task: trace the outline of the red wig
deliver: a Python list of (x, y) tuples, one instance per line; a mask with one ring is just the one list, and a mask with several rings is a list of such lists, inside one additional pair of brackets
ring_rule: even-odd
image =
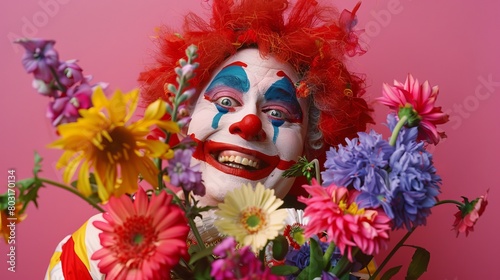
[(164, 88), (165, 83), (176, 83), (174, 69), (178, 64), (178, 59), (185, 57), (185, 49), (192, 44), (197, 45), (200, 66), (196, 71), (196, 77), (192, 84), (199, 92), (208, 81), (216, 68), (227, 58), (243, 48), (253, 47), (258, 48), (263, 58), (271, 54), (278, 59), (290, 63), (299, 74), (300, 81), (297, 85), (297, 95), (302, 98), (309, 97), (319, 113), (319, 119), (316, 125), (322, 135), (322, 142), (331, 146), (343, 143), (346, 137), (356, 137), (356, 132), (365, 130), (367, 123), (373, 122), (370, 115), (372, 111), (363, 97), (364, 92), (364, 82), (362, 78), (348, 71), (344, 62), (346, 57), (365, 52), (359, 47), (357, 32), (352, 30), (356, 20), (355, 13), (360, 4), (351, 12), (344, 10), (340, 15), (334, 8), (321, 6), (315, 0), (297, 0), (291, 9), (287, 0), (213, 0), (212, 17), (208, 23), (193, 13), (186, 15), (182, 33), (177, 33), (166, 27), (160, 32), (158, 39), (160, 48), (155, 65), (141, 74), (139, 80), (143, 83), (142, 96), (144, 102), (149, 103), (159, 98), (167, 98)]

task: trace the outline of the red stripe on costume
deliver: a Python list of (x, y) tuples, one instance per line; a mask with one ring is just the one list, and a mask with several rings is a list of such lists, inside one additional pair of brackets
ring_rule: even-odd
[(72, 236), (62, 247), (62, 253), (60, 257), (63, 273), (65, 280), (92, 280), (92, 278), (84, 263), (79, 258), (74, 250), (74, 242)]

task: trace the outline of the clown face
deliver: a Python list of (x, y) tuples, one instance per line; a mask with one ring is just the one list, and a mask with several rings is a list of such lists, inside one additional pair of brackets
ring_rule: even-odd
[(200, 163), (204, 183), (206, 187), (206, 195), (199, 200), (204, 204), (213, 205), (222, 202), (227, 192), (244, 184), (261, 182), (268, 188), (274, 189), (278, 197), (284, 197), (289, 190), (294, 179), (282, 177), (283, 172), (293, 165), (302, 154), (307, 127), (307, 116), (308, 106), (306, 100), (297, 99), (294, 84), (299, 79), (291, 65), (278, 61), (272, 57), (263, 59), (257, 49), (243, 49), (223, 63), (200, 94), (193, 111), (188, 133), (198, 144), (197, 149), (193, 156), (193, 164)]

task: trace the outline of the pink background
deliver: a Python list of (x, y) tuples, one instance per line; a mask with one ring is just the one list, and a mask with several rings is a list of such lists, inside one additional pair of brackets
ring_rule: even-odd
[[(421, 80), (429, 80), (432, 85), (438, 84), (441, 92), (438, 102), (451, 115), (451, 121), (442, 127), (449, 137), (434, 149), (435, 163), (443, 180), (441, 199), (459, 199), (463, 195), (473, 198), (490, 189), (490, 204), (471, 235), (456, 238), (454, 232), (450, 231), (456, 207), (448, 205), (434, 209), (426, 227), (418, 229), (408, 242), (426, 248), (431, 252), (431, 261), (428, 272), (421, 279), (498, 279), (495, 260), (500, 248), (497, 214), (500, 210), (498, 180), (500, 126), (494, 111), (500, 103), (500, 81), (498, 27), (500, 22), (497, 18), (500, 4), (496, 1), (442, 1), (380, 0), (366, 2), (360, 7), (358, 27), (367, 29), (365, 40), (369, 45), (369, 52), (353, 61), (354, 70), (367, 74), (368, 92), (372, 98), (380, 96), (382, 82), (392, 83), (393, 79), (404, 80), (409, 71)], [(77, 58), (85, 73), (94, 75), (94, 81), (109, 81), (111, 88), (129, 90), (136, 86), (136, 76), (150, 59), (153, 48), (149, 37), (157, 25), (164, 24), (178, 26), (182, 16), (188, 10), (203, 11), (208, 5), (203, 1), (119, 1), (27, 0), (23, 1), (1, 1), (0, 45), (2, 58), (2, 92), (0, 96), (1, 130), (0, 180), (7, 180), (7, 170), (14, 168), (19, 179), (31, 176), (33, 152), (37, 151), (44, 157), (43, 176), (60, 181), (61, 173), (53, 168), (61, 152), (44, 147), (57, 138), (45, 116), (47, 99), (36, 94), (31, 87), (31, 75), (25, 74), (21, 64), (22, 50), (10, 43), (16, 37), (37, 37), (57, 40), (56, 47), (62, 60)], [(79, 227), (95, 211), (76, 197), (54, 187), (47, 187), (40, 192), (39, 207), (29, 206), (27, 219), (16, 227), (16, 273), (7, 272), (7, 247), (2, 241), (0, 247), (0, 279), (39, 279), (43, 277), (51, 255), (59, 240)], [(413, 251), (405, 247), (396, 255), (392, 264), (408, 263)], [(377, 104), (377, 122), (385, 119), (386, 110)], [(341, 1), (341, 9), (354, 7), (356, 1)], [(393, 234), (393, 243), (398, 241), (403, 231)], [(386, 131), (384, 126), (376, 125), (379, 131)], [(6, 184), (2, 184), (0, 191), (4, 193)]]

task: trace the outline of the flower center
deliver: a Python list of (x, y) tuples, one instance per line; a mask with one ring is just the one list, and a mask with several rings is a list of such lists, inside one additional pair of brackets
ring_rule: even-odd
[(174, 173), (179, 174), (183, 174), (185, 169), (184, 165), (180, 162), (177, 162), (174, 168)]
[(253, 234), (261, 230), (266, 224), (266, 218), (264, 213), (261, 208), (255, 207), (250, 207), (242, 211), (240, 222), (247, 231), (248, 233)]
[(151, 217), (138, 216), (134, 216), (125, 221), (122, 226), (118, 227), (115, 231), (118, 240), (117, 245), (113, 250), (120, 262), (131, 267), (138, 267), (140, 263), (149, 258), (155, 250), (156, 246), (155, 243), (157, 240), (157, 233), (153, 225), (153, 221)]
[(134, 153), (133, 152), (136, 147), (135, 139), (131, 132), (126, 128), (122, 126), (117, 126), (109, 131), (105, 130), (102, 131), (93, 142), (101, 152), (100, 155), (106, 159), (109, 163), (113, 164), (116, 162), (126, 161), (129, 160), (130, 152)]
[(357, 203), (353, 202), (352, 203), (348, 205), (346, 199), (342, 199), (339, 203), (339, 207), (344, 214), (358, 215), (362, 215), (365, 211), (365, 209), (363, 208), (359, 209)]
[(283, 234), (287, 239), (289, 241), (290, 245), (296, 249), (298, 249), (305, 243), (306, 239), (304, 234), (304, 230), (299, 223), (295, 223), (292, 225), (287, 225), (284, 230), (284, 234)]
[(76, 97), (72, 97), (69, 102), (69, 103), (73, 105), (74, 107), (79, 108), (80, 106), (78, 99)]

